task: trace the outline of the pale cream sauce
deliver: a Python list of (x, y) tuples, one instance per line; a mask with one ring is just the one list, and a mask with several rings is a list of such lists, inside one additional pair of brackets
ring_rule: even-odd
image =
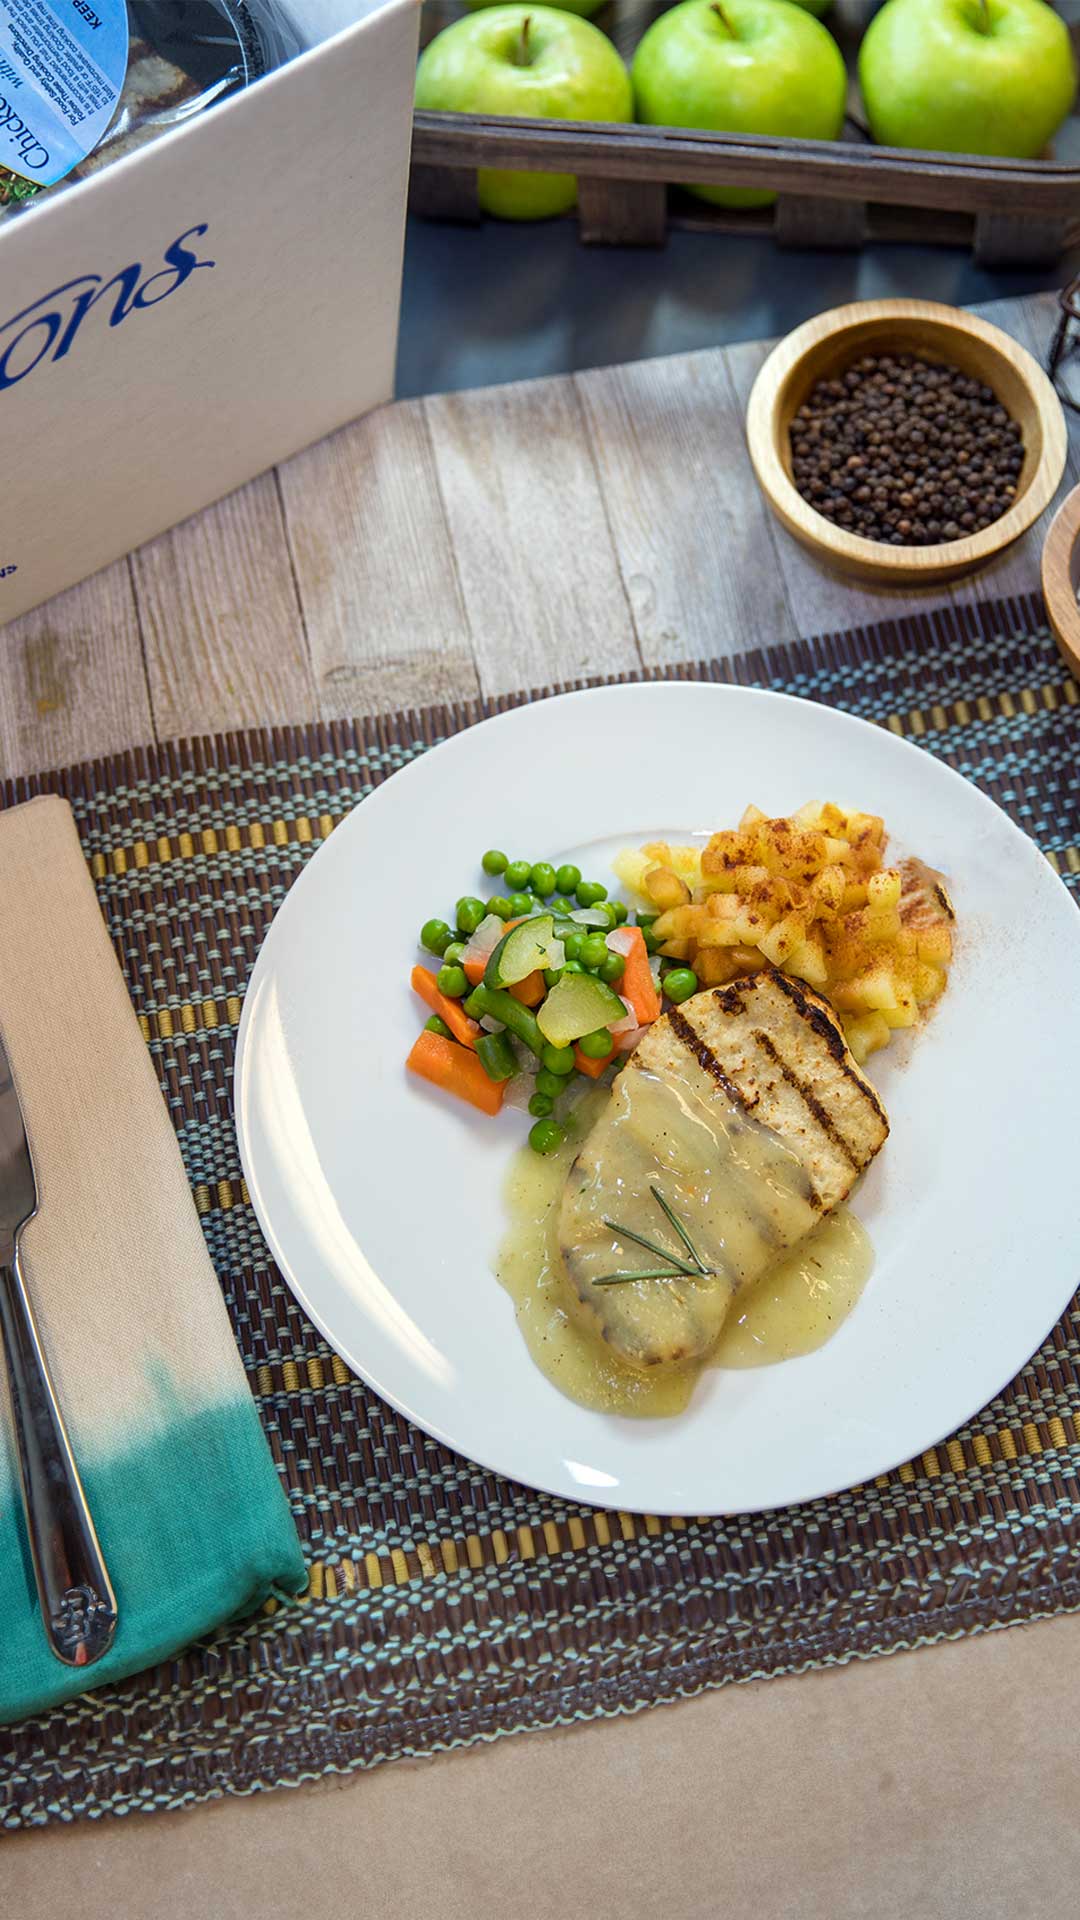
[[(873, 1266), (873, 1250), (864, 1229), (846, 1207), (838, 1210), (791, 1250), (776, 1257), (756, 1281), (740, 1289), (708, 1354), (690, 1364), (640, 1369), (623, 1364), (607, 1344), (568, 1311), (567, 1279), (559, 1246), (559, 1213), (569, 1168), (610, 1096), (600, 1087), (577, 1106), (568, 1140), (557, 1153), (542, 1159), (526, 1147), (514, 1158), (505, 1190), (511, 1224), (497, 1256), (496, 1275), (514, 1301), (518, 1322), (534, 1362), (569, 1398), (596, 1410), (655, 1417), (681, 1413), (704, 1366), (739, 1368), (770, 1364), (815, 1350), (831, 1337), (856, 1304)], [(652, 1222), (649, 1236), (669, 1241)], [(667, 1281), (635, 1285), (663, 1288)]]

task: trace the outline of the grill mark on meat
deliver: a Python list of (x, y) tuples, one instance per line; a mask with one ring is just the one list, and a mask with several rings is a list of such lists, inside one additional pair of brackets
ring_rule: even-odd
[(777, 1068), (785, 1080), (799, 1095), (817, 1122), (856, 1170), (861, 1170), (861, 1162), (810, 1088), (798, 1076), (780, 1054), (770, 1036), (760, 1029), (755, 1029), (754, 1039)]
[(793, 1003), (824, 1042), (837, 1066), (871, 1104), (888, 1130), (889, 1124), (887, 1114), (876, 1092), (870, 1083), (853, 1070), (848, 1056), (846, 1042), (842, 1032), (816, 994), (805, 992), (797, 981), (777, 970), (771, 974), (772, 981)]
[(705, 1041), (678, 1007), (672, 1007), (667, 1016), (671, 1029), (693, 1056), (701, 1068), (711, 1076), (733, 1104), (749, 1113), (757, 1100), (750, 1101), (731, 1080), (721, 1064)]
[[(672, 1007), (667, 1016), (672, 1029), (692, 1053), (698, 1063), (717, 1083), (736, 1107), (751, 1115), (758, 1098), (750, 1101), (729, 1077), (705, 1041), (678, 1007)], [(737, 1013), (746, 1010), (735, 986), (716, 990), (715, 998), (721, 999), (726, 1012)], [(775, 1231), (765, 1217), (752, 1210), (755, 1225), (769, 1244), (777, 1244)], [(804, 1168), (806, 1196), (809, 1205), (816, 1211), (821, 1211), (822, 1201)], [(846, 1143), (841, 1142), (845, 1155), (849, 1158)]]

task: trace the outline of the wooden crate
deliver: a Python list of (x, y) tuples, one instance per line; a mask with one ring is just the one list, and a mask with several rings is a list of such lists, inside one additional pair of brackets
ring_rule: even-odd
[[(684, 129), (540, 121), (423, 112), (415, 114), (410, 209), (427, 217), (478, 223), (476, 172), (479, 166), (574, 172), (580, 187), (576, 217), (583, 242), (661, 246), (671, 226), (719, 232), (771, 232), (780, 247), (857, 248), (872, 240), (971, 246), (980, 263), (991, 267), (1050, 265), (1080, 239), (1080, 111), (1075, 110), (1057, 136), (1053, 155), (1026, 162), (878, 147), (869, 140), (855, 76), (858, 45), (875, 8), (872, 0), (839, 0), (825, 22), (843, 50), (849, 71), (848, 112), (841, 140), (833, 142), (712, 134)], [(651, 0), (612, 0), (595, 18), (628, 61), (647, 26), (665, 8)], [(683, 182), (775, 188), (777, 203), (761, 210), (711, 207), (685, 192)], [(421, 34), (422, 45), (465, 10), (455, 0), (424, 0)], [(1065, 0), (1059, 9), (1080, 49), (1080, 0)]]

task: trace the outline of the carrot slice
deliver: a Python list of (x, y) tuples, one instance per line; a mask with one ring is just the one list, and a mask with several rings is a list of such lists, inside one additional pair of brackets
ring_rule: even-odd
[(579, 1045), (575, 1045), (574, 1050), (575, 1062), (578, 1070), (593, 1078), (599, 1078), (609, 1064), (616, 1051), (616, 1044), (613, 1038), (611, 1050), (605, 1058), (592, 1058), (584, 1054)]
[(510, 994), (522, 1004), (530, 1008), (539, 1005), (545, 996), (546, 989), (542, 970), (536, 970), (509, 988)]
[(425, 1029), (421, 1032), (408, 1056), (406, 1064), (411, 1071), (483, 1112), (492, 1116), (498, 1113), (503, 1102), (505, 1083), (491, 1080), (475, 1052), (444, 1036)]
[(414, 990), (430, 1009), (442, 1018), (455, 1036), (465, 1047), (475, 1049), (475, 1039), (480, 1030), (479, 1025), (466, 1014), (460, 1002), (441, 993), (434, 973), (419, 964), (412, 969), (411, 984)]
[(620, 931), (631, 936), (632, 942), (623, 974), (617, 984), (617, 991), (630, 1002), (639, 1026), (644, 1026), (658, 1018), (661, 1010), (661, 1001), (649, 967), (649, 957), (641, 928), (624, 928)]

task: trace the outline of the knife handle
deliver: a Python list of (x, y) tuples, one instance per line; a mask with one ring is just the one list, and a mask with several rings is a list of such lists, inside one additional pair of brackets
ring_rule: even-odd
[(53, 1654), (66, 1665), (87, 1667), (100, 1658), (112, 1643), (117, 1621), (116, 1602), (52, 1382), (20, 1262), (17, 1238), (10, 1264), (0, 1264), (0, 1310), (26, 1524), (46, 1638)]

